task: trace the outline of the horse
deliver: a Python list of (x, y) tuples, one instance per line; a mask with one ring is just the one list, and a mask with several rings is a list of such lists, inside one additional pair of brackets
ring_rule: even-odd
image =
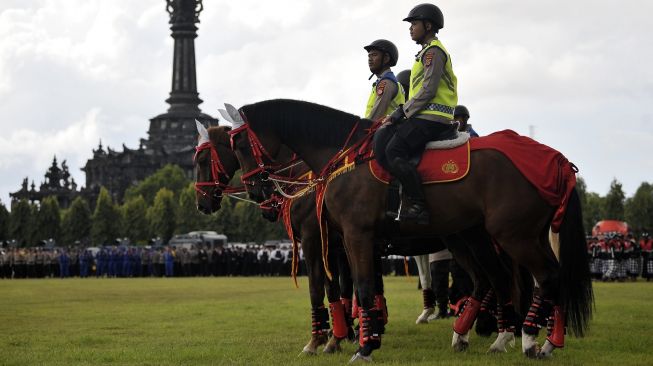
[[(340, 277), (344, 295), (344, 307), (346, 326), (342, 320), (343, 309), (339, 303), (340, 287), (327, 279), (322, 266), (318, 223), (315, 213), (314, 190), (308, 190), (307, 194), (291, 201), (290, 211), (292, 220), (289, 235), (294, 239), (297, 232), (301, 233), (298, 238), (302, 244), (307, 262), (312, 308), (312, 337), (303, 349), (304, 353), (315, 354), (318, 346), (328, 342), (323, 351), (329, 353), (340, 350), (340, 341), (346, 336), (345, 329), (350, 329), (351, 321), (349, 312), (351, 295), (350, 285)], [(225, 149), (228, 129), (224, 127), (210, 129), (208, 134), (199, 125), (200, 134), (210, 135), (211, 144), (201, 143), (195, 158), (198, 169), (198, 187), (212, 185), (213, 176), (231, 177), (237, 168), (233, 163), (234, 152)], [(475, 286), (474, 297), (481, 299), (490, 286), (484, 278), (489, 276), (480, 265), (475, 263), (471, 253), (466, 253), (466, 247), (459, 247), (453, 251), (474, 279)], [(503, 321), (504, 329), (514, 328), (515, 318), (510, 315), (514, 313), (512, 305), (499, 301), (499, 310), (503, 310), (503, 317), (499, 317), (499, 322)], [(506, 346), (511, 340), (512, 332), (500, 333), (489, 350), (495, 352), (506, 352)], [(459, 351), (468, 347), (468, 332), (475, 317), (468, 317), (466, 329), (452, 346)], [(326, 337), (328, 329), (328, 316), (323, 304), (325, 287), (326, 288), (334, 327), (333, 336), (327, 342)], [(219, 206), (219, 202), (199, 201), (204, 197), (210, 197), (219, 201), (223, 195), (210, 195), (200, 194), (198, 198), (198, 208), (204, 212), (210, 211), (210, 207)], [(377, 270), (377, 295), (375, 299), (380, 305), (382, 301), (382, 278)], [(510, 298), (508, 294), (502, 295), (509, 290), (495, 285), (498, 299)], [(340, 244), (329, 250), (330, 263), (338, 251)], [(286, 169), (301, 174), (305, 172), (293, 164), (292, 169)], [(341, 261), (338, 269), (348, 271), (349, 267)], [(251, 174), (243, 176), (243, 182), (248, 185)], [(435, 244), (428, 252), (442, 248)], [(213, 171), (208, 167), (218, 167), (217, 171)], [(502, 281), (507, 282), (510, 277), (504, 277)], [(481, 253), (480, 257), (486, 257), (487, 253)], [(290, 157), (290, 152), (286, 151), (285, 156)], [(528, 296), (529, 292), (523, 291), (524, 296)], [(295, 178), (290, 176), (281, 181)], [(228, 163), (223, 165), (220, 158)], [(261, 201), (263, 197), (255, 196)], [(490, 272), (498, 272), (497, 268)], [(198, 188), (198, 194), (203, 192)], [(375, 259), (381, 259), (376, 254)]]
[[(323, 353), (331, 353), (342, 350), (340, 344), (342, 340), (353, 336), (351, 315), (352, 283), (343, 249), (337, 237), (332, 240), (329, 255), (331, 262), (340, 263), (334, 270), (334, 274), (340, 281), (331, 281), (326, 278), (322, 261), (321, 243), (314, 211), (314, 196), (310, 192), (306, 195), (298, 198), (291, 203), (292, 228), (302, 246), (306, 263), (309, 282), (309, 290), (312, 307), (311, 311), (312, 321), (311, 338), (301, 352), (308, 354), (316, 354), (318, 346), (325, 345)], [(210, 214), (219, 210), (224, 192), (238, 192), (243, 190), (229, 186), (229, 182), (239, 168), (239, 163), (231, 147), (228, 133), (231, 129), (225, 126), (211, 127), (207, 130), (198, 123), (199, 142), (194, 158), (196, 168), (196, 202), (198, 210), (205, 214)], [(324, 304), (325, 290), (329, 301), (334, 329), (330, 338), (329, 313)], [(269, 219), (272, 215), (276, 219), (277, 215), (264, 211)]]
[[(400, 224), (401, 232), (421, 235), (430, 234), (445, 236), (466, 232), (473, 228), (480, 228), (467, 235), (466, 243), (473, 246), (486, 233), (517, 263), (525, 267), (537, 281), (539, 292), (534, 298), (523, 326), (522, 351), (527, 357), (549, 357), (555, 348), (563, 347), (565, 325), (575, 335), (581, 337), (586, 333), (592, 313), (593, 298), (579, 198), (573, 182), (568, 179), (561, 183), (565, 194), (558, 208), (549, 203), (506, 155), (491, 148), (471, 151), (470, 160), (472, 168), (467, 176), (459, 181), (423, 186), (431, 219), (427, 226), (406, 222)], [(239, 110), (243, 124), (232, 131), (237, 156), (243, 167), (245, 161), (263, 173), (275, 160), (283, 146), (290, 148), (306, 163), (317, 176), (314, 181), (323, 199), (317, 200), (317, 207), (343, 235), (355, 285), (361, 296), (364, 342), (351, 360), (369, 359), (373, 350), (381, 347), (381, 339), (375, 319), (378, 311), (374, 306), (373, 248), (375, 239), (385, 221), (386, 185), (375, 179), (365, 164), (359, 164), (346, 170), (338, 170), (335, 164), (348, 150), (360, 148), (362, 141), (369, 141), (372, 122), (347, 113), (313, 103), (282, 99), (266, 101), (244, 106)], [(260, 175), (253, 184), (247, 187), (250, 194), (260, 194), (263, 184)], [(540, 349), (536, 338), (542, 326), (547, 326), (548, 337)], [(559, 225), (558, 243), (549, 242), (549, 234), (555, 222)], [(565, 159), (559, 169), (571, 172), (575, 167)], [(550, 171), (556, 177), (559, 171)]]

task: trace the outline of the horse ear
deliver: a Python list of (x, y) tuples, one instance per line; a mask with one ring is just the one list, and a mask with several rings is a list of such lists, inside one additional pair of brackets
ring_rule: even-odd
[(196, 124), (198, 132), (200, 137), (198, 142), (198, 146), (210, 141), (208, 132), (206, 128), (197, 120), (196, 119)]
[(231, 117), (226, 110), (222, 109), (218, 109), (219, 112), (222, 117), (227, 121), (233, 124), (235, 123)]
[(233, 121), (233, 128), (235, 129), (243, 125), (244, 125), (245, 122), (240, 114), (240, 113), (233, 105), (226, 103), (225, 102), (225, 106), (228, 113), (231, 117)]

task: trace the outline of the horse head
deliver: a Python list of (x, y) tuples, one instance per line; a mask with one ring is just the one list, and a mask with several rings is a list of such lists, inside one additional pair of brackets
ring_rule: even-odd
[(260, 137), (252, 132), (240, 111), (229, 104), (225, 104), (227, 110), (219, 110), (223, 117), (232, 123), (234, 129), (230, 131), (231, 139), (231, 145), (243, 173), (241, 180), (251, 199), (259, 203), (269, 200), (274, 197), (275, 187), (269, 177), (280, 164), (276, 162), (285, 159), (289, 160), (292, 154), (290, 150), (285, 148), (275, 140), (264, 135)]
[(235, 155), (230, 146), (229, 139), (229, 134), (230, 128), (225, 126), (215, 127), (211, 127), (207, 130), (201, 123), (196, 122), (199, 134), (198, 145), (193, 159), (196, 167), (196, 181), (195, 185), (196, 195), (196, 204), (199, 211), (205, 214), (210, 214), (220, 209), (223, 192), (236, 190), (228, 185), (235, 172), (239, 169), (239, 165)]

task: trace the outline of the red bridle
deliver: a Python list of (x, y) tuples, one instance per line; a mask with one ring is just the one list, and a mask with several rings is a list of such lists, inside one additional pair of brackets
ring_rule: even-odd
[[(194, 186), (196, 191), (200, 193), (204, 196), (208, 195), (201, 187), (212, 186), (221, 191), (217, 196), (220, 197), (223, 193), (227, 194), (234, 193), (240, 193), (245, 191), (244, 187), (231, 187), (228, 183), (231, 177), (227, 172), (222, 163), (215, 147), (211, 142), (206, 142), (196, 147), (196, 151), (192, 161), (196, 162), (199, 153), (204, 150), (210, 150), (210, 159), (211, 175), (210, 177), (211, 181), (205, 182), (196, 182)], [(222, 180), (227, 183), (222, 183)]]

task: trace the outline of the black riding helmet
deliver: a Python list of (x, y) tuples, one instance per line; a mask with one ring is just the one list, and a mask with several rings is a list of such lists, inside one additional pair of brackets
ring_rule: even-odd
[(410, 11), (408, 15), (403, 21), (424, 20), (430, 21), (437, 30), (444, 28), (444, 22), (443, 15), (440, 9), (436, 6), (432, 4), (425, 3), (416, 6)]
[(463, 105), (457, 105), (454, 110), (454, 112), (453, 114), (454, 118), (458, 116), (465, 116), (470, 119), (470, 115), (468, 109)]
[(396, 46), (391, 42), (383, 39), (379, 39), (374, 41), (368, 45), (363, 48), (368, 52), (371, 50), (378, 50), (383, 52), (388, 53), (390, 60), (389, 64), (390, 67), (395, 66), (398, 60), (398, 50)]
[(403, 87), (405, 92), (407, 93), (409, 91), (411, 70), (406, 69), (400, 72), (396, 75), (396, 77), (398, 81), (402, 86)]

